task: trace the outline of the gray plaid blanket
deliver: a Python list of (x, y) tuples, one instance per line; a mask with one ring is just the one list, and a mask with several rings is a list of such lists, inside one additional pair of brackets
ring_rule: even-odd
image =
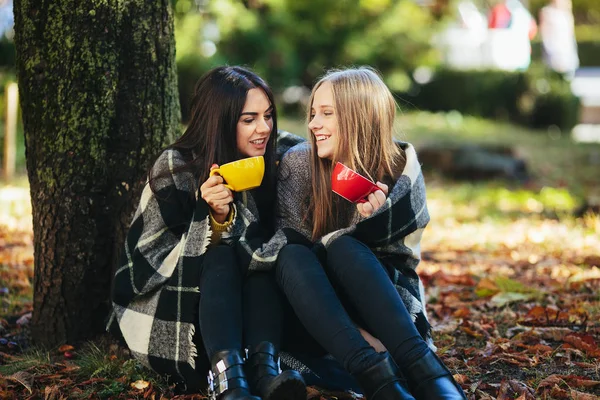
[[(152, 176), (169, 171), (165, 176), (155, 181), (157, 193), (153, 193), (148, 184), (144, 187), (138, 208), (133, 218), (126, 240), (120, 266), (115, 272), (112, 297), (113, 311), (108, 322), (108, 330), (121, 334), (134, 357), (155, 371), (196, 385), (206, 371), (196, 371), (197, 348), (195, 343), (201, 343), (195, 328), (198, 324), (199, 277), (203, 256), (209, 244), (211, 233), (208, 204), (198, 197), (198, 184), (191, 172), (173, 172), (186, 163), (184, 157), (178, 150), (169, 149), (162, 153), (153, 166)], [(251, 241), (265, 241), (256, 205), (250, 191), (237, 195), (234, 204), (236, 215), (233, 225), (222, 237), (223, 242), (232, 245), (242, 236)], [(304, 139), (280, 130), (277, 136), (278, 155), (290, 148)]]

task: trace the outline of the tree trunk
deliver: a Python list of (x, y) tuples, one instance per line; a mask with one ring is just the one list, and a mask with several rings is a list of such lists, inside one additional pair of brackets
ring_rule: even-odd
[(104, 323), (109, 307), (110, 283), (131, 217), (138, 200), (149, 163), (163, 145), (176, 135), (180, 113), (177, 91), (173, 21), (169, 0), (146, 1), (140, 0), (15, 0), (14, 5), (18, 76), (25, 134), (27, 167), (31, 192), (34, 232), (34, 308), (31, 328), (34, 342), (49, 346), (86, 339), (104, 330)]

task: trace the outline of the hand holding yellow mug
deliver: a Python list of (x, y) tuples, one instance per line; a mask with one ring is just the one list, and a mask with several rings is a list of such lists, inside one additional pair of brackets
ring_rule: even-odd
[(226, 182), (225, 186), (229, 189), (233, 191), (239, 192), (255, 188), (261, 185), (265, 169), (265, 165), (263, 156), (256, 156), (242, 159), (222, 165), (221, 166), (210, 171), (210, 176), (217, 174), (221, 176)]

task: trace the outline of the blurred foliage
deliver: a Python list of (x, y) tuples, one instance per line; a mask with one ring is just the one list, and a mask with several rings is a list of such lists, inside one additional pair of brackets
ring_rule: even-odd
[[(430, 36), (433, 32), (434, 18), (428, 9), (421, 7), (411, 0), (345, 0), (337, 1), (321, 0), (305, 1), (283, 0), (204, 0), (199, 8), (190, 0), (174, 0), (176, 16), (176, 31), (178, 60), (187, 59), (186, 72), (196, 65), (198, 77), (212, 65), (225, 63), (247, 65), (253, 68), (277, 90), (293, 85), (312, 86), (317, 77), (324, 73), (326, 69), (340, 66), (368, 64), (378, 69), (387, 77), (391, 77), (391, 86), (401, 86), (409, 82), (408, 77), (413, 69), (420, 65), (436, 65), (438, 58), (437, 53), (430, 47)], [(198, 56), (194, 63), (189, 56)]]
[(0, 38), (0, 68), (9, 68), (14, 69), (16, 53), (15, 50), (14, 42), (4, 37)]
[[(571, 92), (569, 83), (560, 76), (542, 67), (533, 65), (527, 72), (510, 72), (495, 70), (462, 71), (445, 69), (438, 69), (430, 81), (421, 85), (415, 82), (411, 91), (400, 96), (418, 108), (434, 111), (449, 111), (456, 110), (463, 114), (507, 120), (535, 128), (557, 127), (563, 131), (569, 131), (576, 124), (579, 110), (579, 101)], [(439, 95), (444, 93), (449, 95)]]
[(532, 190), (524, 188), (508, 188), (500, 182), (492, 182), (487, 184), (477, 183), (469, 183), (455, 184), (453, 187), (452, 200), (459, 204), (467, 204), (479, 210), (479, 213), (491, 218), (517, 216), (532, 214), (542, 214), (546, 216), (560, 216), (564, 217), (572, 214), (581, 201), (565, 188), (544, 187), (539, 190)]

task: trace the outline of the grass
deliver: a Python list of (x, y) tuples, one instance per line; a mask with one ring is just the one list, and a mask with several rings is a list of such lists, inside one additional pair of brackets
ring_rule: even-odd
[(132, 390), (135, 395), (136, 390), (131, 387), (131, 382), (142, 382), (156, 392), (172, 396), (172, 389), (165, 378), (144, 367), (137, 361), (130, 358), (128, 351), (122, 349), (108, 339), (102, 338), (94, 342), (90, 341), (84, 344), (80, 350), (70, 349), (72, 359), (66, 359), (60, 349), (48, 350), (32, 348), (14, 358), (14, 360), (0, 367), (0, 376), (15, 380), (15, 374), (19, 374), (20, 381), (35, 393), (46, 393), (50, 390), (54, 391), (57, 398), (76, 398), (80, 399), (99, 398), (113, 398), (118, 397)]
[[(19, 358), (10, 363), (0, 366), (0, 375), (9, 376), (17, 372), (29, 370), (35, 367), (42, 366), (48, 366), (51, 361), (49, 352), (39, 349), (31, 349), (19, 356)], [(38, 372), (45, 373), (50, 372), (49, 368)]]

